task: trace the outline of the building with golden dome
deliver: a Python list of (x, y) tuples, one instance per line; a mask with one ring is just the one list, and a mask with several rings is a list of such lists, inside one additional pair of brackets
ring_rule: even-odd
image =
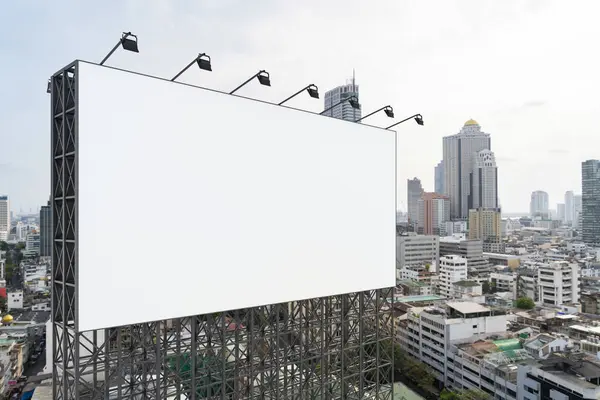
[[(491, 150), (491, 139), (490, 134), (483, 132), (478, 122), (473, 119), (468, 119), (458, 134), (443, 137), (443, 153), (444, 191), (450, 200), (450, 215), (453, 220), (466, 220), (469, 216), (469, 209), (474, 208), (474, 204), (481, 204), (479, 197), (484, 196), (497, 198), (497, 190), (495, 183), (492, 188), (489, 184), (474, 185), (479, 189), (475, 193), (471, 193), (475, 181), (480, 177), (473, 174), (477, 164), (478, 153), (484, 150)], [(490, 191), (495, 192), (490, 195)]]

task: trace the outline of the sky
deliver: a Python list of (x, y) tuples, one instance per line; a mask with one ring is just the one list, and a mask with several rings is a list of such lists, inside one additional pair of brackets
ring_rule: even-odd
[[(355, 69), (364, 114), (390, 103), (399, 118), (421, 112), (426, 126), (408, 122), (398, 126), (398, 208), (406, 210), (406, 178), (420, 177), (426, 191), (433, 191), (434, 167), (442, 157), (442, 137), (456, 133), (470, 117), (478, 121), (484, 131), (491, 134), (499, 170), (499, 199), (504, 212), (527, 212), (532, 190), (548, 191), (552, 209), (563, 200), (565, 190), (581, 191), (581, 161), (600, 158), (597, 115), (600, 107), (600, 58), (598, 51), (600, 1), (594, 0), (381, 0), (305, 0), (298, 2), (267, 0), (170, 0), (39, 1), (28, 0), (4, 3), (0, 11), (0, 76), (5, 77), (0, 90), (0, 194), (9, 194), (14, 212), (36, 210), (48, 200), (50, 190), (49, 121), (49, 96), (45, 90), (48, 77), (75, 58), (99, 63), (126, 30), (139, 36), (140, 54), (117, 51), (106, 64), (159, 77), (171, 77), (202, 51), (212, 56), (213, 73), (190, 69), (179, 80), (228, 92), (261, 68), (271, 73), (272, 88), (255, 84), (244, 87), (239, 94), (277, 103), (310, 82), (317, 85), (321, 92), (345, 83)], [(322, 111), (323, 101), (300, 95), (288, 105), (317, 112)], [(369, 118), (372, 125), (387, 126), (393, 122), (382, 113)], [(177, 198), (171, 198), (171, 209), (177, 211)]]

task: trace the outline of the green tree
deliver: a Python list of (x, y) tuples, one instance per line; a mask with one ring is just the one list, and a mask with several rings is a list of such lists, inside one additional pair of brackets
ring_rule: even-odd
[(8, 250), (8, 246), (7, 242), (3, 241), (0, 241), (0, 251), (6, 251)]
[(479, 389), (460, 389), (452, 391), (445, 388), (440, 394), (440, 400), (490, 400), (492, 397), (485, 392)]
[(527, 310), (532, 309), (536, 306), (534, 302), (531, 298), (527, 297), (522, 297), (516, 300), (516, 307), (520, 309), (525, 309)]
[(4, 297), (0, 296), (0, 312), (4, 313), (7, 312), (7, 299)]

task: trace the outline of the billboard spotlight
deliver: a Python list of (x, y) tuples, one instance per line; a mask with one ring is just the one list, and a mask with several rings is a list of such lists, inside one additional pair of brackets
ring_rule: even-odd
[(231, 90), (230, 94), (236, 93), (235, 92), (244, 86), (256, 77), (257, 78), (258, 78), (260, 84), (267, 86), (271, 86), (270, 81), (270, 77), (269, 73), (264, 70), (260, 70), (260, 71), (251, 77), (236, 88), (232, 91)]
[(132, 52), (139, 53), (138, 45), (137, 36), (132, 34), (131, 32), (124, 32), (120, 40), (100, 63), (102, 66), (110, 56), (115, 52), (119, 45), (122, 45), (123, 49), (127, 50)]
[(330, 107), (321, 112), (320, 115), (322, 115), (328, 111), (329, 111), (335, 107), (347, 101), (348, 101), (352, 108), (356, 109), (360, 109), (360, 103), (358, 102), (358, 98), (355, 96), (351, 96), (345, 99), (344, 99)]
[(277, 104), (281, 105), (291, 99), (303, 92), (305, 90), (307, 91), (310, 96), (310, 97), (314, 98), (319, 99), (318, 87), (314, 84), (310, 84), (292, 95), (284, 100)]
[(419, 125), (423, 126), (424, 124), (423, 118), (421, 114), (416, 114), (412, 116), (411, 116), (400, 121), (391, 125), (384, 129), (389, 129), (402, 123), (411, 119), (414, 119), (417, 123)]
[(388, 117), (393, 118), (394, 116), (393, 108), (389, 105), (387, 105), (373, 112), (372, 112), (361, 118), (356, 120), (355, 122), (358, 122), (367, 118), (372, 115), (376, 114), (378, 112), (383, 110), (386, 114)]
[(210, 56), (209, 56), (204, 53), (201, 53), (193, 60), (183, 69), (176, 75), (170, 81), (174, 81), (181, 75), (191, 67), (194, 63), (198, 63), (198, 66), (201, 70), (212, 71), (211, 61)]

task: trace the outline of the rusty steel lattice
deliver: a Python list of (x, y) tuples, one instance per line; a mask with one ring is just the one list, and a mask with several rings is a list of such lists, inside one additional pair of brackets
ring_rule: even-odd
[[(78, 104), (77, 65), (76, 61), (56, 73), (51, 80), (52, 217), (53, 221), (52, 278), (53, 399), (365, 399), (392, 400), (393, 355), (386, 343), (391, 342), (393, 335), (392, 306), (393, 290), (389, 288), (223, 312), (85, 332), (77, 331), (77, 284), (77, 226), (77, 110)], [(107, 153), (106, 162), (111, 162)]]

